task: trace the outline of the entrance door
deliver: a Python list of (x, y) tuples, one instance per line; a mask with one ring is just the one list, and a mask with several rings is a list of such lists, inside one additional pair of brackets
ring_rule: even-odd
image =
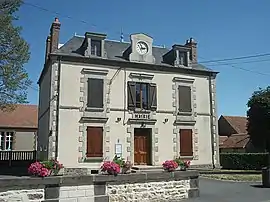
[(134, 131), (134, 164), (137, 165), (151, 165), (151, 129), (145, 128), (135, 128)]

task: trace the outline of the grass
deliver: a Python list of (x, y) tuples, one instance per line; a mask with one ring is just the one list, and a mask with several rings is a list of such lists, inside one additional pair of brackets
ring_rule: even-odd
[(212, 179), (223, 180), (234, 181), (251, 182), (261, 181), (262, 176), (260, 175), (262, 174), (201, 174), (202, 177), (204, 177)]

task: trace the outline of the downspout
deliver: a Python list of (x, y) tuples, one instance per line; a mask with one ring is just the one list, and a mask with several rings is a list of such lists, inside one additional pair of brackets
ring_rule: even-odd
[(214, 154), (215, 150), (214, 143), (214, 137), (213, 122), (213, 108), (212, 103), (213, 99), (212, 92), (213, 94), (212, 87), (212, 83), (211, 78), (212, 76), (210, 72), (209, 79), (209, 87), (210, 103), (210, 118), (211, 134), (211, 142), (212, 156), (211, 154), (212, 158), (212, 165), (214, 169), (215, 167), (215, 161)]
[(57, 85), (58, 83), (57, 88), (57, 96), (56, 94), (57, 98), (56, 111), (56, 131), (55, 136), (56, 134), (55, 139), (56, 137), (55, 144), (55, 159), (58, 160), (58, 140), (59, 132), (58, 134), (59, 130), (59, 103), (60, 97), (59, 99), (60, 95), (59, 97), (60, 91), (60, 83), (61, 67), (61, 58), (59, 55), (58, 60), (58, 69), (57, 82), (58, 80)]

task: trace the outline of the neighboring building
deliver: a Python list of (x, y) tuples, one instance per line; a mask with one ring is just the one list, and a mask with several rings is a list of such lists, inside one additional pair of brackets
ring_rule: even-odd
[(228, 137), (222, 136), (220, 136), (221, 139), (225, 139), (224, 140), (222, 143), (221, 141), (219, 147), (220, 149), (220, 153), (231, 152), (241, 152), (239, 153), (247, 152), (250, 143), (250, 139), (249, 135), (245, 134), (234, 134)]
[(218, 121), (219, 139), (219, 145), (220, 153), (227, 152), (259, 152), (253, 145), (248, 134), (247, 129), (247, 119), (246, 117), (236, 116), (225, 116), (221, 115)]
[(38, 109), (36, 105), (17, 105), (14, 111), (0, 111), (0, 139), (1, 141), (0, 150), (4, 151), (9, 150), (29, 151), (36, 150), (36, 135), (37, 129), (38, 113)]
[(218, 121), (218, 126), (219, 136), (226, 136), (228, 137), (232, 135), (233, 134), (247, 134), (247, 119), (246, 117), (236, 116), (225, 116), (221, 115)]
[(81, 167), (98, 168), (103, 159), (112, 159), (116, 153), (138, 165), (160, 165), (166, 160), (172, 159), (180, 154), (182, 158), (192, 160), (192, 165), (212, 167), (219, 166), (218, 129), (216, 111), (216, 73), (197, 63), (197, 43), (192, 39), (188, 40), (185, 45), (173, 45), (171, 49), (154, 46), (153, 40), (150, 36), (140, 33), (130, 35), (131, 42), (124, 42), (107, 40), (105, 34), (87, 32), (84, 37), (74, 36), (58, 49), (60, 27), (60, 23), (56, 17), (51, 27), (51, 35), (47, 38), (45, 64), (38, 83), (40, 88), (39, 101), (38, 148), (48, 151), (48, 158), (57, 158), (67, 167)]

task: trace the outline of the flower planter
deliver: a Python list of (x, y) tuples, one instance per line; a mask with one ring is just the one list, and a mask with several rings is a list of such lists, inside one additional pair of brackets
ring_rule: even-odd
[(181, 165), (180, 170), (181, 171), (186, 171), (188, 169), (186, 167), (182, 167)]

